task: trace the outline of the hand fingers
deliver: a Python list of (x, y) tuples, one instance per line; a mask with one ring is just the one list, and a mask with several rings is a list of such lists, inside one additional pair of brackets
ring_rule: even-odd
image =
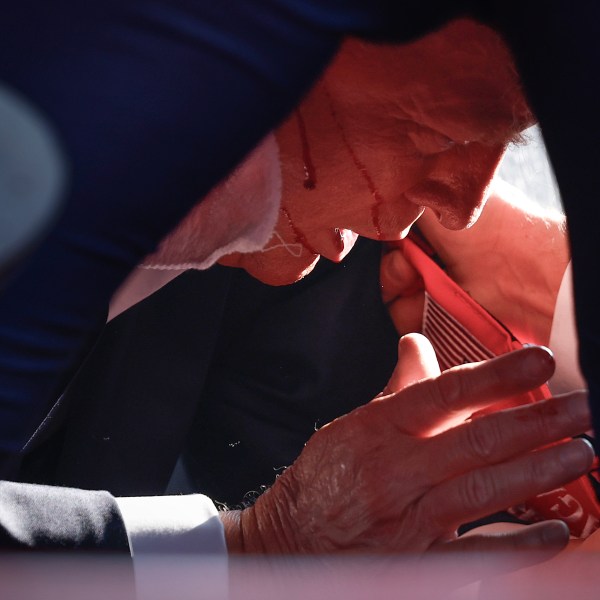
[(424, 289), (422, 279), (418, 272), (405, 257), (401, 249), (393, 249), (382, 256), (380, 267), (380, 280), (382, 291), (382, 298), (385, 305), (400, 296), (412, 295)]
[(570, 538), (570, 532), (568, 526), (561, 520), (550, 520), (530, 525), (525, 525), (514, 523), (494, 523), (478, 527), (448, 543), (445, 543), (435, 547), (434, 551), (449, 552), (459, 551), (480, 552), (497, 551), (495, 552), (539, 551), (547, 550), (553, 554), (563, 549), (568, 545)]
[(498, 412), (470, 421), (427, 440), (431, 456), (444, 456), (444, 461), (432, 462), (426, 474), (430, 482), (436, 483), (449, 476), (476, 468), (505, 461), (513, 457), (566, 438), (581, 434), (591, 426), (591, 419), (586, 392), (580, 391), (560, 397)]
[(503, 463), (470, 471), (458, 477), (448, 479), (425, 494), (415, 508), (419, 514), (415, 515), (416, 522), (427, 523), (438, 532), (446, 532), (454, 529), (463, 522), (477, 519), (523, 501), (530, 497), (556, 488), (588, 472), (594, 458), (594, 453), (590, 444), (582, 439), (576, 439), (522, 456)]
[(391, 377), (383, 392), (385, 394), (397, 392), (423, 379), (439, 375), (440, 371), (435, 352), (428, 339), (419, 334), (409, 334), (399, 339), (398, 352), (398, 361)]
[(424, 285), (421, 277), (411, 264), (406, 260), (401, 249), (395, 249), (382, 256), (380, 271), (380, 278), (383, 302), (386, 306), (397, 331), (400, 335), (421, 330), (424, 305)]
[(424, 304), (425, 298), (424, 293), (403, 297), (399, 297), (395, 300), (387, 304), (388, 313), (398, 334), (403, 335), (413, 332), (418, 332), (422, 330), (423, 322)]
[(468, 534), (447, 543), (438, 544), (430, 549), (435, 554), (464, 553), (468, 558), (469, 569), (456, 569), (452, 587), (459, 587), (478, 580), (515, 571), (519, 569), (532, 566), (548, 560), (555, 556), (568, 545), (570, 536), (568, 527), (563, 521), (553, 520), (530, 525), (505, 524), (501, 523), (497, 525), (512, 525), (509, 529), (501, 533), (486, 533), (487, 527), (481, 527)]
[(403, 431), (412, 435), (429, 436), (448, 428), (450, 418), (454, 425), (471, 415), (474, 411), (535, 388), (547, 381), (554, 371), (554, 362), (550, 352), (541, 347), (528, 347), (487, 361), (455, 367), (444, 372), (438, 377), (423, 381), (404, 390), (398, 394), (381, 400), (382, 417), (387, 421), (392, 420)]

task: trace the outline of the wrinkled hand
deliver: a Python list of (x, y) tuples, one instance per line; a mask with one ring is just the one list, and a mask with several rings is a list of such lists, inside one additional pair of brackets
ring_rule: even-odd
[(383, 395), (316, 431), (295, 463), (285, 471), (253, 507), (240, 512), (223, 513), (229, 551), (260, 553), (419, 552), (443, 548), (492, 548), (508, 550), (518, 547), (542, 547), (549, 543), (560, 547), (568, 542), (568, 529), (558, 522), (548, 522), (520, 530), (513, 535), (494, 538), (455, 538), (458, 526), (554, 488), (587, 472), (594, 456), (588, 443), (578, 439), (545, 448), (552, 442), (576, 435), (590, 427), (586, 395), (577, 393), (491, 414), (473, 421), (461, 422), (472, 412), (540, 385), (553, 373), (553, 359), (543, 348), (531, 347), (482, 363), (459, 366), (440, 375), (431, 360), (431, 347), (421, 335), (402, 338), (399, 348), (401, 359)]
[[(558, 214), (545, 212), (529, 201), (513, 187), (498, 181), (479, 219), (469, 230), (451, 231), (441, 226), (430, 212), (426, 211), (417, 223), (444, 263), (450, 276), (477, 301), (506, 326), (522, 341), (544, 345), (548, 344), (557, 293), (569, 258), (567, 237), (563, 217)], [(381, 273), (382, 295), (397, 329), (401, 334), (420, 330), (423, 306), (423, 284), (421, 278), (403, 256), (401, 251), (393, 249), (382, 258)]]

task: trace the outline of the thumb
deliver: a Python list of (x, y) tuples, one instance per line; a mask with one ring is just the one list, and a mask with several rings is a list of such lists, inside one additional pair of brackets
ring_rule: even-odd
[(440, 369), (433, 347), (427, 338), (421, 334), (413, 333), (400, 338), (398, 346), (398, 360), (394, 371), (383, 392), (384, 394), (395, 393), (421, 380), (439, 375)]

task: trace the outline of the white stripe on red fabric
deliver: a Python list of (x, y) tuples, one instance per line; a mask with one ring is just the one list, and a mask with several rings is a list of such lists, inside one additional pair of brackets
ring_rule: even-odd
[(437, 355), (441, 370), (469, 362), (476, 362), (495, 357), (493, 353), (476, 339), (465, 327), (450, 314), (426, 292), (423, 322), (423, 333), (430, 341)]

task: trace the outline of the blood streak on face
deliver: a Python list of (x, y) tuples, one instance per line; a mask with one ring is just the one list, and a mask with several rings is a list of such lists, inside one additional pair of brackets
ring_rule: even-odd
[(463, 229), (475, 221), (484, 205), (487, 188), (508, 142), (533, 121), (508, 50), (495, 32), (471, 21), (463, 20), (450, 23), (446, 28), (408, 45), (374, 45), (354, 40), (347, 41), (328, 70), (292, 116), (277, 131), (283, 181), (282, 208), (274, 236), (262, 252), (227, 257), (223, 263), (242, 267), (266, 283), (279, 284), (292, 283), (310, 271), (320, 256), (339, 262), (349, 252), (359, 234), (379, 240), (402, 239), (427, 206), (433, 210), (442, 224), (451, 229)]

